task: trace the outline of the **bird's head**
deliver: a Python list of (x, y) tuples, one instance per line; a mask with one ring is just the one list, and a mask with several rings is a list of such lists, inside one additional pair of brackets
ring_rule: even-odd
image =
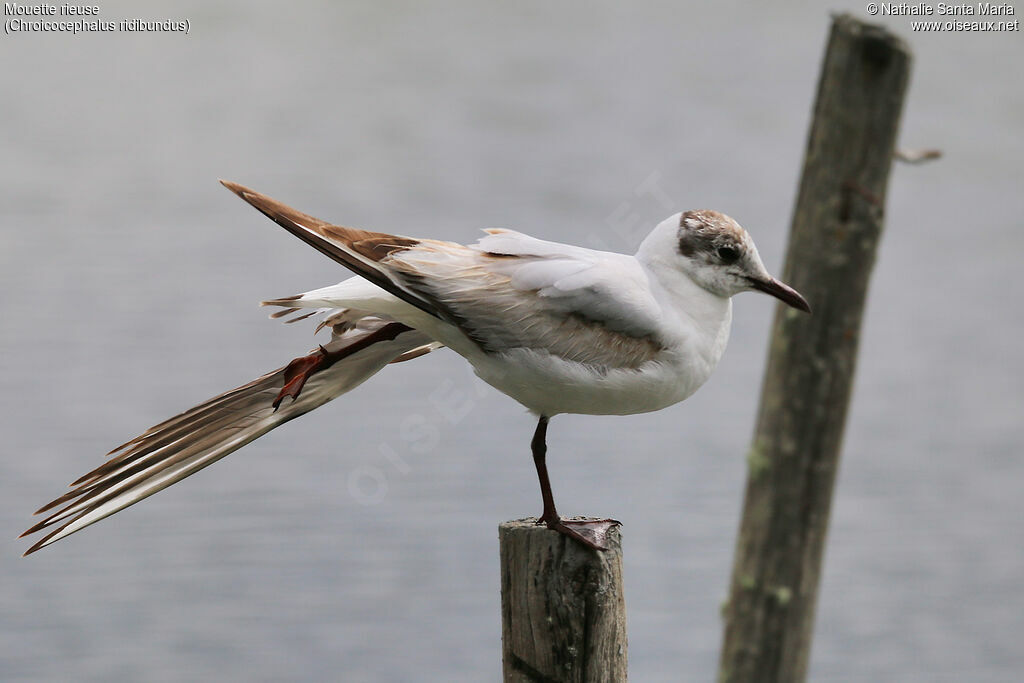
[(801, 311), (810, 312), (809, 304), (796, 290), (774, 278), (767, 271), (749, 234), (732, 218), (716, 211), (704, 209), (688, 211), (674, 215), (662, 222), (641, 247), (639, 255), (655, 247), (665, 262), (664, 254), (671, 249), (671, 259), (698, 285), (717, 296), (730, 297), (743, 291), (754, 290), (764, 292)]

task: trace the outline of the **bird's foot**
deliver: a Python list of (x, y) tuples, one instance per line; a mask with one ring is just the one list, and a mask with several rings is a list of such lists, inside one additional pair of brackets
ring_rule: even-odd
[(568, 520), (553, 516), (553, 518), (542, 517), (537, 520), (537, 524), (545, 524), (548, 528), (556, 531), (585, 546), (602, 551), (609, 550), (606, 544), (607, 536), (611, 529), (622, 524), (618, 520), (610, 519), (574, 519)]
[(284, 374), (284, 385), (272, 404), (275, 411), (286, 396), (296, 400), (300, 394), (307, 380), (325, 364), (329, 357), (328, 351), (321, 346), (318, 350), (306, 356), (293, 359), (286, 368)]

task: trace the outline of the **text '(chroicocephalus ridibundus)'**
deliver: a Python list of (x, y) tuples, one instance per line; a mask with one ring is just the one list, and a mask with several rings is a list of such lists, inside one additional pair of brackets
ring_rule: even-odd
[(27, 551), (27, 555), (139, 501), (205, 467), (278, 426), (351, 390), (390, 363), (410, 360), (446, 345), (465, 358), (484, 381), (515, 399), (540, 418), (531, 446), (544, 501), (540, 522), (588, 546), (600, 549), (614, 520), (562, 520), (556, 511), (546, 468), (546, 430), (550, 417), (562, 413), (625, 415), (659, 410), (688, 398), (713, 372), (726, 346), (731, 320), (731, 296), (747, 290), (763, 291), (804, 312), (811, 309), (800, 294), (768, 274), (750, 237), (732, 218), (708, 209), (675, 214), (657, 225), (632, 256), (548, 242), (513, 231), (493, 229), (474, 246), (392, 235), (331, 225), (237, 184), (222, 181), (225, 186), (291, 233), (356, 273), (358, 277), (304, 294), (263, 302), (285, 308), (272, 317), (323, 315), (317, 330), (330, 327), (332, 339), (306, 356), (159, 424), (114, 450), (104, 464), (72, 483), (72, 490), (40, 509), (37, 514), (60, 507), (22, 535), (54, 528)]

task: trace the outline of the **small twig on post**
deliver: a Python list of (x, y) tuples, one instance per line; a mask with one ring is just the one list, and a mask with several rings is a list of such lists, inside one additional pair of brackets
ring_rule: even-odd
[(894, 159), (901, 162), (916, 165), (936, 160), (942, 158), (942, 150), (929, 148), (927, 149), (897, 149), (894, 153)]
[(623, 588), (621, 539), (618, 527), (612, 529), (607, 537), (608, 551), (596, 551), (535, 523), (535, 518), (506, 522), (499, 525), (503, 656), (503, 679), (505, 683), (614, 683), (626, 680), (627, 647)]
[(806, 679), (816, 599), (834, 481), (852, 385), (865, 295), (883, 224), (883, 208), (911, 59), (907, 45), (884, 29), (842, 14), (834, 19), (823, 65), (791, 232), (784, 279), (807, 297), (815, 312), (810, 316), (778, 307), (755, 435), (748, 459), (749, 473), (728, 602), (724, 608), (725, 634), (719, 674), (720, 682), (774, 681), (792, 683)]

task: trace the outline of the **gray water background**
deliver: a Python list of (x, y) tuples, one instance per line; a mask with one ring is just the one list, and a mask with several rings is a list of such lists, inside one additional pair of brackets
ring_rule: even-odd
[[(473, 379), (463, 362), (449, 351), (387, 370), (352, 395), (284, 427), (186, 482), (28, 559), (19, 559), (30, 512), (102, 460), (104, 452), (162, 418), (279, 365), (312, 346), (311, 327), (270, 322), (254, 302), (335, 282), (346, 274), (219, 187), (218, 176), (242, 182), (331, 221), (406, 234), (472, 242), (482, 226), (506, 226), (551, 239), (631, 251), (650, 225), (676, 210), (710, 206), (730, 213), (751, 231), (769, 268), (779, 272), (829, 14), (816, 3), (476, 3), (103, 3), (100, 18), (189, 18), (192, 34), (17, 35), (0, 37), (0, 285), (2, 289), (0, 424), (0, 679), (7, 681), (233, 680), (482, 681), (500, 678), (500, 636), (496, 526), (500, 521), (537, 513), (541, 504), (527, 448), (533, 422), (521, 407)], [(1022, 163), (1024, 144), (1021, 34), (911, 34), (908, 18), (886, 20), (914, 46), (916, 61), (901, 137), (903, 146), (942, 148), (941, 162), (893, 170), (886, 233), (872, 287), (825, 564), (810, 676), (813, 681), (1016, 681), (1024, 671), (1024, 570), (1021, 354)], [(731, 345), (713, 379), (688, 402), (660, 413), (626, 418), (559, 416), (550, 429), (551, 469), (561, 510), (623, 519), (632, 680), (713, 681), (744, 476), (773, 302), (751, 293), (737, 298)], [(436, 427), (431, 449), (395, 434), (402, 423)]]

